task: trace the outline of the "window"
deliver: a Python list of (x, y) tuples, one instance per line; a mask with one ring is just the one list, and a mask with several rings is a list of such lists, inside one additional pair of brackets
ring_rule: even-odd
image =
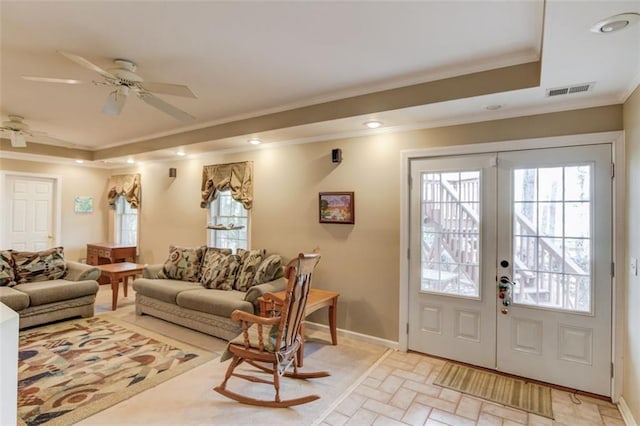
[(118, 244), (137, 246), (138, 218), (138, 210), (132, 208), (123, 195), (119, 195), (115, 204), (115, 242)]
[(249, 213), (240, 202), (233, 199), (229, 191), (219, 192), (217, 199), (210, 203), (208, 225), (226, 229), (208, 229), (208, 245), (211, 247), (236, 249), (238, 248), (249, 249), (248, 239)]

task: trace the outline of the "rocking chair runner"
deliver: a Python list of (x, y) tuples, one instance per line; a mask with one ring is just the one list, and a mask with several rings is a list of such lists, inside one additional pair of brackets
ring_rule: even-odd
[[(329, 376), (329, 372), (302, 373), (298, 371), (297, 353), (301, 343), (300, 327), (305, 317), (305, 307), (311, 283), (312, 273), (320, 258), (319, 254), (300, 254), (289, 262), (285, 271), (285, 276), (288, 280), (285, 299), (279, 317), (261, 317), (237, 310), (232, 313), (231, 320), (241, 320), (243, 333), (229, 343), (227, 350), (233, 357), (226, 373), (224, 381), (213, 389), (223, 395), (242, 403), (261, 406), (276, 407), (287, 407), (306, 403), (320, 398), (317, 394), (288, 400), (281, 400), (279, 392), (280, 385), (279, 380), (280, 376), (302, 379), (316, 378)], [(273, 384), (275, 391), (274, 401), (256, 399), (235, 393), (225, 388), (232, 375), (253, 382)], [(267, 380), (259, 377), (233, 372), (243, 361), (263, 371), (273, 374), (273, 380)], [(273, 299), (271, 294), (267, 293), (263, 297), (268, 301)], [(287, 372), (290, 366), (294, 368), (292, 372)]]

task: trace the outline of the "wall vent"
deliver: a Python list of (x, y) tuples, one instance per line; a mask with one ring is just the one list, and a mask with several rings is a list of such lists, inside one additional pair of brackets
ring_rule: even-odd
[(546, 91), (546, 96), (549, 97), (565, 95), (571, 94), (580, 93), (590, 92), (595, 84), (593, 81), (589, 83), (584, 83), (570, 86), (553, 88)]

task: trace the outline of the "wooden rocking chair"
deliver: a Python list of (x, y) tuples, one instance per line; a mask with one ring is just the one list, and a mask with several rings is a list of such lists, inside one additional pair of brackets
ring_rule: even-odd
[[(237, 310), (232, 313), (231, 320), (242, 322), (243, 333), (229, 343), (227, 350), (233, 357), (222, 383), (213, 389), (219, 393), (244, 404), (272, 407), (287, 407), (306, 403), (319, 399), (319, 395), (312, 395), (286, 400), (281, 400), (279, 392), (281, 376), (303, 379), (316, 378), (329, 376), (329, 372), (298, 373), (298, 350), (301, 344), (301, 325), (305, 317), (305, 307), (311, 283), (312, 273), (320, 258), (319, 254), (300, 254), (289, 262), (285, 271), (285, 276), (288, 280), (285, 299), (278, 317), (261, 317)], [(275, 391), (275, 400), (263, 400), (251, 398), (228, 390), (225, 386), (232, 375), (252, 382), (273, 384)], [(259, 377), (233, 372), (243, 361), (265, 372), (273, 373), (273, 380), (267, 380)], [(274, 301), (274, 297), (268, 293), (263, 296), (267, 301)], [(293, 371), (287, 371), (292, 366)]]

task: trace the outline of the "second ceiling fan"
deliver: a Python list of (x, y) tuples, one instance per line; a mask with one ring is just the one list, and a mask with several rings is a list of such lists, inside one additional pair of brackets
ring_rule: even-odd
[[(79, 65), (98, 73), (103, 77), (103, 81), (93, 81), (97, 85), (104, 85), (114, 88), (103, 107), (102, 111), (107, 114), (116, 115), (121, 113), (128, 95), (133, 92), (137, 97), (146, 103), (181, 121), (192, 121), (195, 117), (155, 96), (154, 93), (193, 98), (197, 98), (193, 92), (186, 85), (152, 82), (145, 82), (142, 77), (135, 73), (137, 67), (134, 62), (124, 59), (114, 59), (115, 67), (106, 70), (78, 55), (63, 51), (57, 52)], [(44, 82), (75, 84), (80, 82), (76, 80), (48, 77), (22, 76), (23, 79)]]

